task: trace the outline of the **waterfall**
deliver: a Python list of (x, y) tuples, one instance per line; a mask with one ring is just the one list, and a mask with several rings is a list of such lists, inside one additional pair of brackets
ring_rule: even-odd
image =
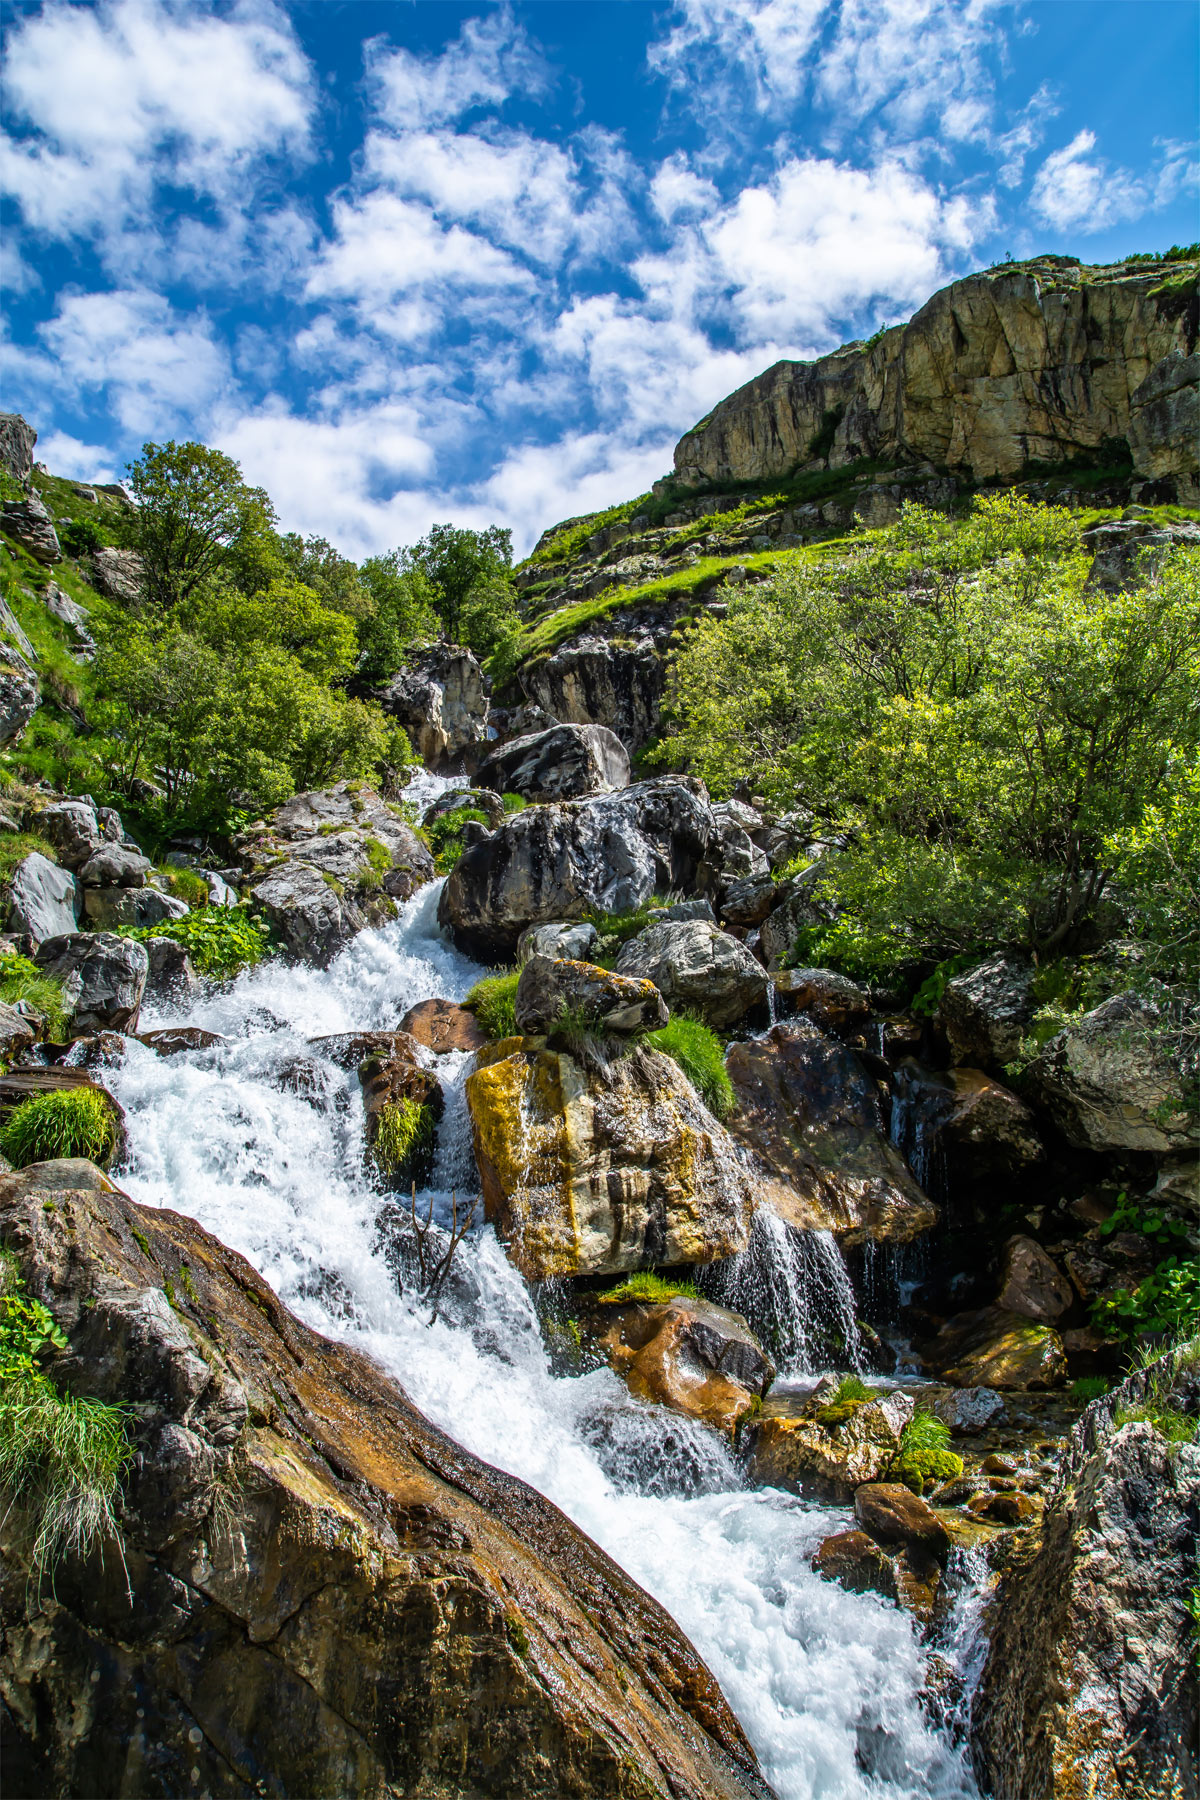
[(836, 1242), (828, 1231), (798, 1231), (764, 1206), (755, 1215), (747, 1248), (737, 1255), (700, 1271), (699, 1284), (708, 1296), (744, 1316), (774, 1358), (781, 1376), (795, 1376), (829, 1368), (862, 1372), (864, 1352), (856, 1321), (853, 1289)]
[[(308, 1040), (349, 1029), (393, 1028), (412, 1003), (435, 995), (458, 1000), (482, 971), (443, 939), (436, 925), (437, 882), (406, 903), (395, 923), (361, 934), (325, 971), (271, 962), (204, 993), (183, 1012), (146, 1016), (147, 1027), (186, 1019), (226, 1035), (226, 1044), (163, 1059), (135, 1041), (104, 1076), (127, 1113), (130, 1152), (119, 1182), (140, 1203), (183, 1210), (251, 1260), (291, 1309), (324, 1335), (357, 1343), (397, 1380), (429, 1418), (477, 1455), (521, 1477), (553, 1500), (671, 1612), (708, 1662), (742, 1723), (780, 1800), (965, 1800), (977, 1792), (960, 1746), (928, 1720), (921, 1703), (926, 1659), (910, 1617), (873, 1596), (852, 1595), (814, 1575), (809, 1560), (826, 1534), (849, 1527), (849, 1513), (770, 1489), (749, 1490), (725, 1441), (695, 1422), (636, 1401), (608, 1368), (568, 1373), (548, 1352), (532, 1297), (489, 1227), (476, 1223), (457, 1253), (436, 1320), (411, 1286), (407, 1202), (378, 1193), (363, 1169), (360, 1085)], [(756, 1282), (789, 1336), (790, 1363), (854, 1362), (853, 1308), (835, 1245), (822, 1234), (796, 1234), (764, 1215), (734, 1281)], [(451, 1193), (475, 1195), (463, 1091), (468, 1056), (431, 1057), (447, 1098), (430, 1190), (417, 1201), (445, 1223)], [(284, 1079), (299, 1057), (317, 1065), (308, 1099)], [(861, 1749), (882, 1739), (889, 1745), (886, 1763)], [(435, 778), (419, 777), (421, 800), (440, 790)]]

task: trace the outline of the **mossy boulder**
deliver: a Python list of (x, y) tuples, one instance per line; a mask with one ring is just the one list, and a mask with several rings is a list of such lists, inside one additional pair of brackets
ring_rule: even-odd
[[(882, 1480), (899, 1453), (903, 1429), (913, 1414), (914, 1404), (910, 1396), (896, 1390), (864, 1401), (834, 1403), (838, 1385), (828, 1376), (807, 1396), (786, 1395), (766, 1400), (756, 1423), (751, 1464), (752, 1477), (758, 1483), (845, 1501), (864, 1483)], [(825, 1423), (822, 1415), (829, 1412), (832, 1422)]]

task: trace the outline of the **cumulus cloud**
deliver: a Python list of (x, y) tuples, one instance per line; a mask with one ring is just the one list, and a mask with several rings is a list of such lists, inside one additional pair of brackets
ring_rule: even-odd
[(165, 437), (206, 417), (229, 380), (228, 354), (202, 311), (178, 315), (162, 295), (144, 290), (67, 295), (55, 315), (40, 328), (40, 336), (52, 358), (50, 381), (62, 392), (75, 398), (101, 389), (115, 418), (128, 432)]
[(439, 55), (418, 55), (377, 38), (367, 45), (368, 74), (376, 109), (389, 125), (404, 130), (448, 123), (477, 108), (499, 109), (513, 94), (536, 96), (546, 90), (550, 72), (543, 56), (505, 6), (486, 16), (465, 20), (458, 37)]
[(1145, 212), (1149, 197), (1145, 184), (1134, 179), (1127, 171), (1111, 168), (1102, 157), (1092, 156), (1097, 141), (1093, 132), (1084, 128), (1065, 147), (1050, 154), (1039, 168), (1030, 192), (1030, 207), (1042, 219), (1059, 230), (1078, 229), (1095, 232)]
[(43, 437), (39, 437), (36, 452), (37, 458), (58, 475), (89, 483), (111, 483), (121, 479), (123, 472), (116, 468), (111, 452), (102, 446), (88, 444), (62, 431), (54, 431)]

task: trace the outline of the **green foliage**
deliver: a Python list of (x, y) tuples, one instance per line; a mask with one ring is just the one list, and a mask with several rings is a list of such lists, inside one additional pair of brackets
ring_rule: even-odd
[(57, 852), (47, 840), (34, 833), (20, 832), (0, 835), (0, 882), (10, 879), (18, 865), (30, 854), (39, 853), (52, 862), (57, 862)]
[(464, 848), (462, 839), (465, 826), (471, 822), (488, 825), (487, 815), (476, 808), (459, 808), (452, 811), (440, 814), (429, 822), (426, 832), (430, 848), (434, 855), (436, 869), (439, 874), (447, 874), (457, 865)]
[(846, 1375), (841, 1378), (829, 1400), (818, 1409), (815, 1415), (817, 1421), (828, 1429), (836, 1430), (848, 1421), (861, 1406), (868, 1403), (876, 1397), (858, 1376)]
[(220, 979), (231, 977), (244, 968), (257, 964), (272, 949), (269, 927), (243, 907), (210, 907), (178, 919), (166, 920), (152, 926), (122, 929), (121, 935), (143, 942), (162, 937), (170, 938), (183, 946), (198, 973)]
[(93, 519), (85, 517), (71, 520), (65, 525), (58, 527), (57, 533), (61, 547), (67, 556), (79, 558), (101, 547), (105, 542), (105, 535), (99, 524)]
[(505, 793), (501, 797), (505, 814), (511, 816), (526, 809), (528, 802), (520, 795), (513, 793)]
[(1111, 1386), (1109, 1380), (1103, 1376), (1078, 1377), (1072, 1384), (1070, 1391), (1071, 1398), (1081, 1405), (1086, 1405), (1108, 1394)]
[(483, 978), (472, 986), (465, 998), (464, 1006), (473, 1012), (482, 1029), (494, 1040), (517, 1035), (515, 1015), (515, 998), (520, 972), (515, 970)]
[(43, 1303), (25, 1294), (14, 1257), (3, 1251), (0, 1263), (0, 1382), (39, 1373), (38, 1359), (45, 1350), (67, 1348), (67, 1338)]
[(698, 1298), (697, 1289), (691, 1281), (664, 1277), (653, 1271), (636, 1271), (627, 1276), (620, 1284), (596, 1296), (602, 1304), (616, 1304), (633, 1302), (664, 1303), (679, 1297)]
[(186, 902), (191, 909), (195, 910), (207, 907), (211, 898), (207, 881), (193, 869), (171, 867), (161, 871), (170, 892), (173, 896)]
[(43, 1019), (47, 1034), (53, 1039), (60, 1039), (66, 1028), (67, 1012), (64, 1001), (62, 983), (59, 979), (45, 975), (33, 961), (14, 952), (0, 951), (0, 999), (12, 1006), (23, 1000)]
[(1101, 1297), (1092, 1303), (1092, 1321), (1099, 1329), (1130, 1344), (1145, 1334), (1160, 1334), (1170, 1337), (1191, 1336), (1200, 1331), (1200, 1269), (1193, 1260), (1170, 1257), (1161, 1262), (1152, 1274), (1131, 1290), (1121, 1290), (1110, 1298)]
[(423, 569), (406, 563), (404, 552), (396, 551), (366, 560), (358, 573), (373, 604), (371, 613), (358, 626), (361, 655), (359, 673), (366, 681), (383, 682), (403, 667), (413, 646), (437, 635), (438, 617), (434, 609), (431, 584)]
[(723, 1046), (714, 1031), (698, 1020), (675, 1012), (665, 1027), (646, 1035), (644, 1043), (671, 1056), (696, 1089), (708, 1110), (720, 1120), (728, 1117), (734, 1106), (734, 1091), (725, 1067)]
[(969, 953), (943, 960), (917, 989), (910, 1003), (910, 1009), (918, 1015), (932, 1017), (936, 1012), (948, 984), (959, 974), (970, 968), (978, 959), (974, 954)]
[(640, 907), (620, 914), (593, 911), (586, 914), (584, 922), (594, 925), (600, 939), (600, 955), (610, 962), (625, 943), (649, 927), (652, 922), (652, 911), (669, 903), (662, 895), (654, 895)]
[(0, 1150), (15, 1167), (62, 1158), (83, 1158), (105, 1168), (111, 1159), (117, 1144), (116, 1120), (111, 1103), (101, 1089), (82, 1086), (37, 1094), (15, 1106), (0, 1126)]
[(416, 1175), (432, 1154), (436, 1129), (434, 1117), (429, 1107), (410, 1097), (402, 1097), (383, 1106), (379, 1114), (370, 1149), (371, 1157), (382, 1174), (390, 1180)]
[(156, 607), (171, 607), (187, 599), (217, 572), (249, 552), (271, 532), (275, 514), (264, 491), (244, 484), (239, 465), (225, 454), (194, 442), (172, 442), (144, 445), (141, 457), (129, 467), (130, 486), (137, 506), (130, 523), (133, 542), (143, 559), (147, 600)]
[(1054, 957), (1076, 942), (1113, 884), (1122, 844), (1137, 869), (1139, 826), (1157, 846), (1155, 819), (1167, 804), (1170, 767), (1195, 760), (1200, 719), (1192, 700), (1200, 679), (1200, 558), (1177, 549), (1129, 592), (1114, 595), (1085, 587), (1089, 567), (1072, 514), (1006, 492), (977, 497), (969, 519), (957, 521), (907, 505), (897, 526), (840, 545), (836, 558), (794, 554), (765, 585), (732, 592), (725, 620), (706, 615), (689, 632), (675, 659), (664, 759), (700, 775), (718, 797), (748, 777), (778, 810), (806, 809), (820, 832), (845, 836), (849, 848), (824, 860), (822, 900), (838, 936), (839, 966), (882, 967), (912, 957), (944, 959), (989, 945), (1022, 945)]
[(549, 543), (534, 551), (527, 561), (535, 565), (564, 562), (574, 557), (592, 535), (605, 528), (624, 522), (638, 514), (650, 498), (648, 494), (564, 524)]
[(1151, 971), (1169, 978), (1177, 976), (1194, 984), (1200, 977), (1200, 753), (1170, 742), (1164, 746), (1166, 768), (1160, 790), (1145, 799), (1139, 818), (1107, 836), (1103, 851), (1112, 859), (1114, 880), (1129, 897), (1134, 928), (1150, 960)]
[(489, 655), (499, 647), (511, 624), (516, 623), (516, 610), (511, 588), (511, 530), (493, 526), (480, 531), (445, 524), (433, 526), (423, 539), (403, 553), (406, 565), (421, 572), (428, 584), (429, 602), (446, 637)]
[(890, 1468), (889, 1475), (910, 1488), (915, 1494), (921, 1494), (934, 1485), (960, 1476), (963, 1471), (963, 1459), (947, 1448), (950, 1438), (949, 1428), (931, 1413), (918, 1411), (903, 1429), (899, 1451)]
[(1149, 1237), (1158, 1247), (1169, 1248), (1189, 1240), (1189, 1231), (1185, 1222), (1169, 1212), (1145, 1206), (1131, 1199), (1123, 1190), (1118, 1196), (1114, 1210), (1099, 1228), (1101, 1237), (1107, 1238), (1118, 1232), (1137, 1232)]
[(1148, 1422), (1156, 1432), (1170, 1443), (1178, 1445), (1195, 1443), (1198, 1436), (1198, 1421), (1159, 1401), (1150, 1400), (1145, 1403), (1119, 1409), (1114, 1418), (1114, 1427), (1119, 1428), (1129, 1423)]

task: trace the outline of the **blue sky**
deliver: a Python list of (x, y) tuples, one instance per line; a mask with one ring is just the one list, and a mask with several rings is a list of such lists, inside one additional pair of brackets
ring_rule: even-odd
[(811, 356), (908, 314), (949, 278), (1003, 258), (1051, 248), (1094, 260), (1196, 239), (1197, 7), (1189, 0), (560, 0), (508, 5), (373, 1), (8, 3), (0, 175), (4, 188), (4, 408), (23, 411), (41, 433), (38, 453), (58, 472), (112, 479), (146, 439), (193, 436), (226, 449), (272, 494), (285, 526), (322, 533), (355, 557), (414, 540), (434, 519), (511, 524), (520, 550), (553, 520), (632, 496), (669, 468), (674, 440), (719, 398), (782, 356)]

